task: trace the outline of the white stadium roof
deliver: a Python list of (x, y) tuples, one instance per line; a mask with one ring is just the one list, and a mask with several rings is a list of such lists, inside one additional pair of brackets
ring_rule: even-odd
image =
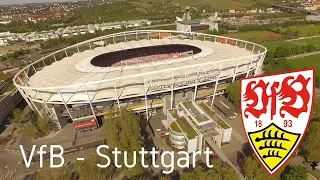
[[(219, 77), (233, 76), (234, 72), (234, 67), (238, 65), (237, 72), (248, 72), (248, 63), (252, 67), (259, 67), (258, 62), (259, 58), (257, 54), (244, 48), (227, 44), (223, 44), (218, 42), (183, 39), (154, 39), (150, 40), (131, 41), (112, 44), (106, 46), (84, 51), (62, 59), (51, 64), (38, 71), (28, 79), (26, 83), (27, 87), (24, 92), (33, 99), (42, 100), (53, 103), (59, 101), (71, 102), (88, 101), (88, 97), (92, 102), (97, 102), (103, 99), (111, 99), (117, 97), (123, 97), (144, 94), (147, 89), (145, 82), (147, 82), (167, 79), (173, 76), (178, 77), (186, 76), (200, 71), (205, 72), (221, 69)], [(128, 66), (106, 67), (96, 67), (89, 62), (95, 57), (109, 52), (148, 46), (164, 45), (166, 44), (181, 44), (194, 46), (200, 48), (201, 52), (192, 56), (165, 60), (142, 64), (137, 64)], [(218, 62), (213, 65), (212, 62)], [(82, 84), (79, 86), (74, 86), (78, 84)], [(175, 68), (174, 71), (169, 69)], [(107, 81), (111, 79), (115, 80)]]

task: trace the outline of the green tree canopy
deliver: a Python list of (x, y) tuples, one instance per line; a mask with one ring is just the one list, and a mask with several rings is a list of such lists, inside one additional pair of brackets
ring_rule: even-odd
[(73, 176), (72, 169), (71, 167), (66, 167), (64, 166), (60, 168), (51, 168), (39, 171), (36, 174), (36, 179), (43, 180), (71, 180)]
[(254, 180), (267, 180), (265, 179), (272, 180), (279, 180), (280, 178), (280, 174), (279, 172), (273, 175), (274, 176), (269, 176), (269, 175), (266, 171), (261, 165), (255, 158), (256, 157), (249, 156), (245, 161), (244, 172), (245, 170), (245, 177), (246, 175), (247, 179)]
[(313, 160), (311, 161), (319, 162), (320, 160), (320, 122), (318, 121), (312, 121), (309, 126), (307, 134), (303, 143), (303, 148), (306, 153), (305, 155), (308, 160)]
[(308, 174), (308, 173), (305, 167), (301, 166), (293, 166), (287, 165), (284, 170), (284, 172), (283, 170), (280, 176), (282, 180), (307, 180)]
[(240, 108), (240, 81), (236, 81), (234, 82), (227, 87), (226, 91), (229, 97), (229, 99), (233, 104), (236, 108)]
[[(76, 168), (76, 171), (80, 180), (87, 180), (91, 179), (93, 180), (98, 179), (111, 179), (111, 178), (115, 172), (116, 169), (112, 162), (110, 163), (109, 167), (105, 168), (101, 168), (97, 167), (97, 164), (106, 164), (107, 162), (107, 160), (97, 155), (91, 155), (83, 162), (78, 162), (75, 164)], [(111, 157), (111, 154), (108, 154), (109, 157)]]
[(12, 113), (13, 116), (10, 120), (11, 123), (20, 124), (21, 124), (22, 119), (21, 115), (22, 117), (22, 110), (18, 108), (17, 108), (13, 110)]
[[(105, 132), (107, 144), (112, 148), (116, 147), (121, 151), (128, 151), (128, 163), (132, 165), (133, 159), (133, 152), (135, 151), (137, 152), (141, 150), (142, 144), (140, 129), (140, 118), (135, 115), (133, 111), (130, 111), (122, 109), (121, 111), (117, 113), (112, 116), (105, 116)], [(129, 178), (140, 174), (143, 170), (141, 166), (136, 166), (130, 169), (127, 169), (126, 174)], [(136, 162), (139, 164), (141, 163), (141, 156), (137, 154)], [(123, 162), (123, 153), (119, 158), (119, 162)]]
[(180, 178), (182, 180), (204, 180), (202, 179), (211, 180), (221, 180), (219, 179), (234, 180), (239, 179), (239, 175), (230, 167), (222, 162), (221, 160), (217, 159), (213, 159), (212, 162), (213, 168), (205, 168), (201, 166), (197, 166), (192, 170), (191, 170), (181, 173)]

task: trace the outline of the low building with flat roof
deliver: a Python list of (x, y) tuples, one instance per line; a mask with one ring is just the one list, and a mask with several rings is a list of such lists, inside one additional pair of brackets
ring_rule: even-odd
[(198, 103), (194, 101), (185, 101), (179, 103), (175, 109), (171, 109), (167, 111), (167, 118), (169, 126), (169, 141), (173, 147), (179, 149), (183, 149), (190, 153), (197, 150), (202, 151), (204, 148), (206, 140), (213, 140), (219, 148), (222, 144), (229, 143), (231, 139), (232, 128), (225, 122), (221, 118), (217, 116), (211, 108), (204, 102)]
[(216, 96), (218, 97), (215, 97), (214, 101), (214, 105), (224, 114), (229, 118), (236, 118), (237, 116), (238, 115), (231, 102), (228, 101), (225, 97), (221, 96)]

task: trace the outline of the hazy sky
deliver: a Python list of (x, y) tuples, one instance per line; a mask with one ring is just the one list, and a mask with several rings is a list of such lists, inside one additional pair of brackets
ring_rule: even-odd
[(64, 2), (73, 1), (71, 0), (0, 0), (0, 5), (16, 4), (27, 3), (36, 3), (51, 2)]

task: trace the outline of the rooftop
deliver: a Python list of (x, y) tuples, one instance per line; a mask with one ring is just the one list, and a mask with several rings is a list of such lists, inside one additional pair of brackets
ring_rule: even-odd
[(178, 22), (182, 24), (191, 25), (200, 24), (200, 21), (196, 20), (186, 20), (182, 21), (180, 21)]
[(187, 134), (188, 139), (192, 139), (196, 137), (198, 135), (191, 125), (188, 122), (184, 117), (179, 117), (176, 111), (177, 110), (173, 110), (169, 111), (171, 114), (176, 120), (175, 122), (171, 123), (170, 128), (174, 131), (178, 132), (182, 132), (182, 131)]
[(203, 114), (200, 112), (198, 110), (194, 105), (192, 102), (193, 101), (185, 101), (187, 102), (183, 102), (183, 104), (196, 119), (199, 122), (204, 122), (210, 120), (205, 114)]
[[(200, 105), (200, 108), (201, 106), (203, 110), (211, 117), (213, 117), (214, 113), (214, 112), (209, 105), (203, 102), (202, 102), (198, 105)], [(214, 118), (215, 121), (221, 128), (226, 129), (230, 128), (230, 126), (228, 125), (222, 120), (218, 118)]]

